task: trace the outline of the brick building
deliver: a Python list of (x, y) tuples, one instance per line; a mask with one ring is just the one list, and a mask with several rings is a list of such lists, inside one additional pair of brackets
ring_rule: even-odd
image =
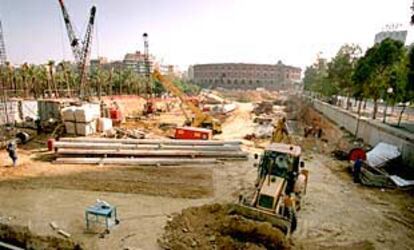
[(300, 81), (301, 77), (301, 68), (285, 65), (280, 61), (276, 64), (257, 64), (235, 63), (203, 64), (195, 65), (191, 67), (192, 75), (192, 80), (197, 84), (203, 87), (219, 87), (235, 89), (254, 89), (258, 88), (277, 89), (285, 88), (294, 83)]

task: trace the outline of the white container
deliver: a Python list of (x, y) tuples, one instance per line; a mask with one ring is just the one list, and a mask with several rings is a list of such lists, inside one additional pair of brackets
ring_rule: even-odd
[(78, 107), (71, 106), (69, 107), (63, 108), (61, 111), (62, 118), (64, 122), (74, 122), (76, 121), (75, 116), (75, 112), (77, 108)]
[(75, 135), (76, 133), (76, 124), (73, 122), (64, 122), (65, 127), (67, 135), (68, 134)]
[(76, 123), (76, 133), (77, 135), (86, 136), (91, 135), (96, 133), (96, 120), (93, 120), (93, 121), (86, 123)]
[(112, 129), (112, 120), (109, 118), (99, 118), (98, 120), (98, 124), (97, 128), (98, 132), (104, 132), (108, 131)]
[(100, 108), (99, 104), (85, 104), (75, 110), (75, 116), (76, 122), (88, 123), (100, 117)]

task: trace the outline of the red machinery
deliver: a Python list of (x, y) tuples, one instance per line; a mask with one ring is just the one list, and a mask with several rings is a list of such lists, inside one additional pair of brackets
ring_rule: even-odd
[(191, 127), (177, 127), (175, 131), (175, 139), (194, 140), (210, 140), (212, 137), (212, 130), (208, 129)]

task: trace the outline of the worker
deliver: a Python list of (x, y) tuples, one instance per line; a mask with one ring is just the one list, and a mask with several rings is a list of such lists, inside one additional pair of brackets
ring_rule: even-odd
[(13, 163), (13, 167), (16, 167), (17, 161), (17, 157), (16, 146), (14, 142), (9, 142), (7, 145), (6, 149), (8, 153), (10, 158), (12, 159)]
[(41, 123), (40, 118), (36, 118), (35, 122), (37, 133), (37, 135), (40, 135), (42, 132)]
[(359, 183), (360, 181), (360, 176), (362, 164), (362, 160), (359, 158), (358, 157), (354, 164), (353, 173), (353, 178), (355, 183)]
[(274, 125), (274, 129), (272, 135), (272, 142), (279, 143), (280, 143), (285, 139), (287, 139), (290, 144), (290, 140), (288, 130), (286, 124), (286, 119), (284, 116), (283, 118), (278, 120), (277, 124)]

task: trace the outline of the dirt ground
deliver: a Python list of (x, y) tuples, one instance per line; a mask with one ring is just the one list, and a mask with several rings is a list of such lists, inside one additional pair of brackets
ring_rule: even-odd
[[(39, 143), (34, 146), (19, 150), (20, 159), (18, 168), (10, 168), (10, 162), (4, 151), (0, 155), (0, 223), (23, 226), (40, 235), (50, 235), (60, 237), (50, 228), (49, 223), (54, 220), (62, 229), (71, 233), (74, 241), (83, 243), (86, 249), (161, 249), (157, 241), (164, 232), (164, 226), (172, 219), (171, 214), (180, 214), (183, 209), (207, 204), (236, 202), (239, 194), (251, 189), (255, 179), (257, 169), (253, 167), (254, 160), (230, 162), (209, 166), (144, 168), (109, 166), (54, 165), (48, 162), (46, 157), (38, 157), (45, 146)], [(298, 229), (290, 239), (293, 249), (414, 249), (414, 232), (412, 224), (414, 220), (414, 205), (412, 193), (406, 191), (373, 189), (354, 184), (346, 169), (348, 164), (333, 160), (328, 154), (331, 144), (324, 142), (313, 143), (311, 139), (299, 141), (304, 147), (304, 157), (306, 166), (310, 171), (310, 179), (304, 205), (298, 215)], [(103, 231), (103, 227), (94, 226), (91, 232), (85, 232), (84, 209), (99, 198), (117, 206), (120, 220), (120, 224), (112, 228), (110, 234), (101, 239), (98, 234)], [(245, 135), (252, 132), (254, 127), (250, 112), (253, 107), (252, 103), (239, 103), (239, 109), (223, 124), (223, 134), (217, 137), (221, 139), (241, 139)], [(244, 141), (243, 149), (252, 153), (261, 151), (248, 141)], [(336, 134), (327, 130), (328, 137)]]

